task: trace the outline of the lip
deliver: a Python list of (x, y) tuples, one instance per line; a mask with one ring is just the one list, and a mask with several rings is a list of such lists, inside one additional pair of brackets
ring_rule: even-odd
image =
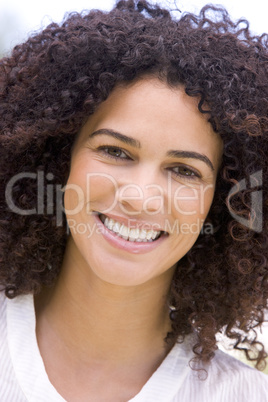
[[(161, 243), (167, 239), (168, 234), (164, 234), (160, 236), (157, 240), (150, 242), (134, 242), (128, 241), (118, 236), (107, 228), (105, 226), (100, 219), (98, 214), (94, 216), (98, 228), (100, 232), (106, 241), (114, 247), (118, 249), (124, 250), (130, 253), (137, 254), (142, 254), (147, 253), (153, 250), (158, 247)], [(114, 217), (113, 219), (121, 221)], [(109, 215), (110, 218), (113, 215)], [(121, 220), (122, 224), (124, 222)]]
[[(143, 221), (139, 221), (135, 219), (129, 219), (119, 216), (116, 215), (103, 213), (103, 214), (104, 215), (111, 219), (113, 219), (118, 222), (132, 229), (136, 229), (136, 228), (148, 230), (161, 231), (166, 231), (160, 225), (155, 223), (153, 224)], [(95, 214), (97, 215), (101, 215), (102, 213), (100, 213), (96, 211)]]

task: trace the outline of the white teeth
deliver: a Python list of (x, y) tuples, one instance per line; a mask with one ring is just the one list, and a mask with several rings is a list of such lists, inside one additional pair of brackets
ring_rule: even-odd
[(153, 231), (151, 230), (149, 231), (148, 231), (146, 236), (147, 240), (148, 240), (152, 239), (153, 233)]
[(112, 229), (115, 233), (119, 233), (120, 229), (121, 224), (120, 226), (119, 222), (115, 222), (115, 224), (114, 224)]
[(122, 237), (127, 239), (128, 237), (128, 228), (126, 226), (122, 225), (121, 226), (119, 232), (119, 233)]
[(106, 227), (108, 227), (109, 221), (109, 220), (106, 216), (104, 223)]
[(150, 242), (157, 238), (160, 234), (161, 233), (160, 231), (148, 230), (136, 228), (129, 228), (126, 226), (103, 215), (101, 215), (101, 219), (104, 224), (107, 228), (126, 240), (134, 242)]
[[(108, 229), (112, 230), (113, 227), (115, 222), (114, 223), (113, 219), (110, 219), (106, 218), (104, 223), (106, 227), (107, 225)], [(108, 224), (106, 223), (108, 220)]]
[(154, 240), (155, 239), (157, 235), (156, 236), (156, 232), (155, 231), (152, 235), (152, 239)]
[(139, 238), (139, 231), (140, 233), (139, 229), (130, 229), (129, 236), (131, 238), (135, 239), (135, 240)]
[(142, 229), (141, 231), (140, 229), (140, 237), (139, 235), (140, 239), (145, 240), (147, 238), (147, 234), (146, 230)]

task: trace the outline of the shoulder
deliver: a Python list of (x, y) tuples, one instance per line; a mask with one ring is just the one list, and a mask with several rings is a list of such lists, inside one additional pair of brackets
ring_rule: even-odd
[(248, 401), (255, 402), (268, 402), (268, 376), (245, 364), (233, 357), (219, 350), (218, 350), (211, 362), (208, 366), (204, 367), (207, 372), (206, 379), (198, 380), (194, 374), (196, 388), (202, 393), (207, 393), (207, 398), (210, 394), (210, 400), (237, 402), (244, 402)]
[(268, 384), (268, 377), (261, 372), (252, 367), (251, 367), (230, 355), (220, 350), (217, 350), (214, 358), (211, 363), (210, 369), (210, 373), (216, 375), (224, 380), (231, 376), (235, 378), (236, 376), (248, 377), (252, 376), (264, 381), (264, 383)]
[(173, 352), (178, 356), (174, 360), (176, 367), (176, 381), (181, 381), (181, 386), (178, 386), (173, 398), (172, 402), (186, 401), (199, 402), (215, 401), (220, 402), (268, 402), (268, 376), (257, 370), (252, 368), (226, 353), (217, 350), (213, 359), (207, 364), (195, 363), (193, 359), (193, 353), (189, 345), (181, 345), (185, 353), (186, 358), (185, 363), (188, 368), (185, 372), (185, 376), (183, 381), (181, 361), (183, 356), (180, 347), (175, 347)]
[(11, 401), (24, 402), (26, 401), (17, 379), (17, 376), (14, 367), (10, 351), (11, 347), (10, 342), (10, 332), (8, 313), (8, 304), (13, 301), (7, 299), (4, 292), (0, 290), (0, 401), (11, 402)]
[(4, 332), (4, 328), (6, 327), (6, 304), (7, 302), (6, 297), (3, 291), (0, 291), (0, 339), (1, 339)]

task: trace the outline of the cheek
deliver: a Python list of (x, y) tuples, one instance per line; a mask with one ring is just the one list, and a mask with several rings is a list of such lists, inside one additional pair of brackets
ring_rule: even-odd
[(85, 204), (85, 194), (86, 196), (85, 187), (85, 183), (83, 170), (79, 169), (79, 165), (75, 164), (71, 164), (71, 169), (67, 183), (64, 190), (64, 206), (66, 215), (73, 215), (77, 213), (82, 209)]
[(195, 188), (193, 187), (181, 186), (176, 189), (173, 194), (173, 210), (176, 215), (180, 217), (180, 220), (193, 220), (197, 218), (202, 218), (206, 217), (210, 207), (213, 198), (214, 192), (214, 185), (210, 184), (211, 185), (202, 185)]
[(89, 213), (93, 210), (97, 210), (99, 212), (107, 212), (113, 208), (116, 202), (117, 183), (114, 177), (109, 174), (103, 172), (99, 172), (95, 169), (94, 164), (75, 164), (72, 168), (66, 185), (64, 197), (64, 204), (67, 216), (70, 215), (75, 215), (81, 212), (81, 211)]
[(107, 213), (113, 209), (117, 203), (116, 195), (118, 186), (116, 181), (113, 176), (108, 174), (98, 172), (100, 173), (91, 173), (87, 175), (87, 184), (86, 188), (87, 196), (87, 202), (90, 210), (97, 210), (98, 212)]

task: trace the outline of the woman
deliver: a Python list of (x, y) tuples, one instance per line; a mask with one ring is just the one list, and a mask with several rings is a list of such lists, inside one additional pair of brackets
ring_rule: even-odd
[[(224, 10), (205, 7), (199, 17), (187, 13), (175, 21), (168, 11), (143, 1), (120, 1), (111, 12), (92, 11), (84, 16), (72, 14), (61, 26), (54, 24), (14, 49), (12, 55), (1, 62), (1, 120), (1, 328), (0, 399), (4, 401), (248, 401), (268, 401), (268, 380), (266, 376), (219, 351), (217, 345), (219, 333), (231, 340), (234, 349), (244, 350), (248, 359), (256, 362), (257, 368), (262, 369), (267, 355), (254, 330), (263, 323), (268, 294), (267, 249), (267, 37), (252, 37), (247, 26), (233, 24)], [(216, 22), (210, 20), (213, 10)]]

